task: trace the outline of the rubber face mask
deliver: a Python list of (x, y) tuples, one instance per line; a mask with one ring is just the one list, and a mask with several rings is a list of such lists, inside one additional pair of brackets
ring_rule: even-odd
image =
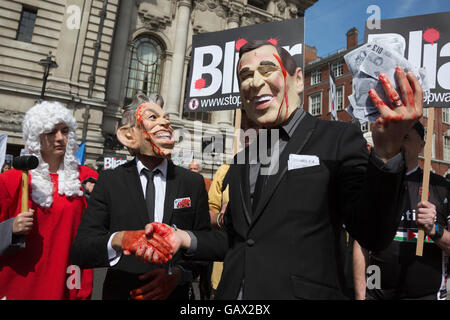
[(120, 142), (128, 148), (133, 155), (139, 154), (163, 158), (170, 158), (174, 147), (173, 130), (169, 119), (160, 106), (154, 103), (144, 103), (136, 110), (136, 123), (134, 127), (126, 126), (120, 127), (117, 131), (117, 136)]
[(174, 147), (173, 130), (168, 115), (166, 115), (160, 106), (154, 103), (145, 103), (138, 108), (136, 112), (136, 126), (135, 130), (139, 130), (136, 134), (140, 140), (140, 147), (139, 149), (141, 154), (145, 155), (170, 158)]
[(301, 69), (297, 68), (293, 76), (289, 75), (286, 71), (275, 47), (268, 45), (264, 45), (254, 50), (244, 53), (241, 58), (238, 67), (238, 75), (240, 83), (240, 90), (242, 105), (250, 119), (263, 127), (268, 128), (276, 127), (283, 123), (300, 105), (300, 94), (303, 89), (303, 82)]

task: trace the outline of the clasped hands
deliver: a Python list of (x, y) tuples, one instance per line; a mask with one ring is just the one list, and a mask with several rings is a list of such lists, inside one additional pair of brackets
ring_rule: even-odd
[(169, 226), (158, 222), (154, 222), (147, 225), (145, 230), (128, 231), (124, 231), (121, 233), (120, 248), (125, 255), (135, 255), (138, 261), (151, 264), (162, 264), (167, 262), (172, 259), (174, 252), (176, 252), (175, 247), (175, 243), (173, 235), (175, 230)]

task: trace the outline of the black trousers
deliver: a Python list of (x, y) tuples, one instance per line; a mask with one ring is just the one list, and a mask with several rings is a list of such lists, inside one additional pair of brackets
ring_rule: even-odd
[[(108, 269), (103, 286), (102, 300), (131, 300), (130, 291), (137, 289), (148, 283), (147, 281), (143, 281), (138, 278), (141, 274), (136, 274), (118, 270)], [(167, 300), (187, 300), (192, 299), (191, 294), (192, 291), (190, 282), (177, 287), (168, 298)]]

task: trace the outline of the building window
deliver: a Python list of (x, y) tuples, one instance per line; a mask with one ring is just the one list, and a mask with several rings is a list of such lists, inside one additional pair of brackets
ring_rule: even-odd
[(204, 123), (211, 123), (211, 113), (209, 112), (188, 112), (183, 114), (183, 118), (187, 120), (196, 121), (200, 121)]
[(335, 78), (343, 75), (343, 62), (341, 61), (340, 61), (333, 63), (331, 66), (331, 71), (332, 71)]
[(450, 161), (450, 136), (444, 136), (444, 155), (443, 160), (448, 161)]
[(322, 99), (322, 95), (321, 93), (317, 93), (309, 96), (309, 111), (313, 116), (317, 116), (321, 115)]
[[(341, 86), (336, 88), (336, 97), (337, 111), (345, 110), (344, 109), (344, 86)], [(331, 112), (331, 98), (330, 89), (329, 92), (329, 112)]]
[(265, 0), (249, 0), (247, 1), (248, 5), (250, 5), (259, 8), (259, 9), (266, 10), (267, 5)]
[(311, 85), (313, 85), (317, 84), (321, 82), (321, 70), (319, 69), (317, 70), (313, 70), (315, 71), (311, 72)]
[[(450, 124), (450, 110), (447, 108), (442, 108), (442, 119), (443, 123), (448, 124)], [(425, 107), (424, 110), (426, 109)]]
[(31, 42), (31, 40), (34, 28), (36, 18), (37, 14), (37, 9), (35, 9), (27, 7), (23, 7), (20, 20), (19, 27), (17, 31), (17, 36), (16, 40), (26, 42)]
[(148, 95), (152, 93), (160, 93), (161, 82), (164, 54), (164, 50), (161, 44), (155, 39), (151, 37), (141, 37), (136, 40), (133, 45), (126, 92), (126, 99), (131, 99), (137, 92), (141, 91), (145, 94)]

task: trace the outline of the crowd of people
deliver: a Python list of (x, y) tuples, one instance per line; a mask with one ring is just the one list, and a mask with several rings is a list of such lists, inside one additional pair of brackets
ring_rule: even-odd
[[(418, 165), (418, 156), (424, 145), (424, 129), (420, 122), (423, 105), (423, 93), (416, 76), (397, 67), (395, 74), (399, 92), (389, 83), (382, 82), (388, 101), (382, 101), (374, 90), (369, 92), (381, 115), (372, 129), (373, 144), (368, 148), (360, 129), (352, 124), (315, 118), (302, 109), (303, 73), (287, 50), (267, 41), (249, 41), (240, 48), (237, 74), (242, 104), (242, 131), (254, 130), (255, 135), (242, 135), (242, 149), (235, 156), (232, 164), (223, 164), (217, 171), (212, 181), (201, 176), (201, 163), (192, 162), (187, 169), (174, 165), (171, 158), (175, 142), (170, 120), (164, 109), (164, 100), (159, 94), (145, 95), (139, 92), (124, 109), (116, 137), (134, 159), (114, 169), (97, 172), (76, 162), (76, 121), (68, 110), (57, 102), (41, 101), (26, 113), (23, 124), (23, 136), (27, 153), (38, 158), (39, 166), (30, 171), (28, 211), (21, 208), (23, 170), (12, 169), (0, 174), (0, 299), (90, 299), (92, 292), (93, 268), (107, 267), (101, 298), (106, 300), (273, 299), (445, 299), (450, 250), (448, 194), (448, 181), (432, 173), (428, 200), (420, 201), (422, 172)], [(415, 245), (419, 227), (426, 233), (423, 257), (415, 256)], [(379, 268), (380, 280), (368, 288), (367, 269), (374, 266)], [(200, 297), (194, 295), (192, 283), (199, 278)]]

